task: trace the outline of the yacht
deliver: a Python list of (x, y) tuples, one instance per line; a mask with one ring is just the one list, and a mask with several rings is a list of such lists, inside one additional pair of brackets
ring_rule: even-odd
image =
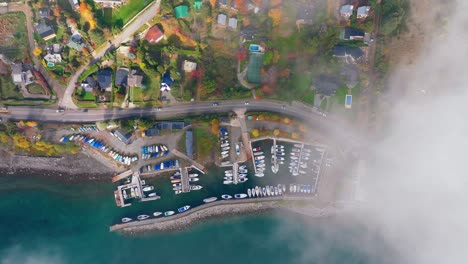
[(279, 193), (278, 188), (279, 187), (274, 187), (274, 193), (276, 197)]
[(225, 176), (231, 176), (232, 178), (233, 174), (231, 173), (225, 173)]
[(235, 146), (236, 155), (240, 155), (240, 147), (238, 143), (236, 143)]
[(230, 149), (229, 145), (228, 147), (224, 147), (223, 146), (222, 151), (226, 151), (230, 150)]
[(286, 185), (283, 184), (282, 187), (283, 193), (287, 192), (286, 191)]
[(224, 180), (231, 181), (233, 180), (233, 177), (231, 176), (226, 176), (225, 175)]
[(176, 187), (172, 187), (174, 188), (171, 190), (178, 191), (179, 191), (183, 188), (180, 186)]
[(263, 152), (254, 152), (254, 156), (258, 156), (264, 154)]
[(144, 220), (150, 217), (147, 215), (140, 215), (136, 218), (139, 220)]
[(265, 170), (265, 168), (264, 167), (260, 167), (256, 166), (259, 167), (255, 170), (258, 172), (264, 172)]
[(190, 178), (197, 177), (200, 175), (196, 173), (191, 173), (193, 174), (188, 174), (188, 175)]
[(262, 160), (266, 157), (262, 155), (263, 156), (257, 156), (253, 159), (256, 160), (259, 161), (257, 160)]
[(243, 169), (239, 170), (240, 175), (241, 174), (245, 174), (248, 173), (248, 170)]
[(257, 166), (257, 168), (265, 168), (265, 164), (256, 164)]
[(163, 213), (165, 214), (164, 215), (165, 217), (170, 216), (176, 213), (173, 211), (167, 211)]
[(182, 213), (188, 210), (189, 208), (190, 210), (190, 206), (189, 205), (185, 205), (187, 206), (184, 206), (178, 209), (178, 212), (181, 213)]
[(298, 157), (296, 156), (291, 156), (290, 158), (293, 160), (298, 160)]
[(261, 148), (259, 147), (255, 147), (257, 148), (253, 148), (253, 151), (256, 152), (261, 150)]
[(142, 190), (145, 192), (151, 191), (155, 189), (154, 188), (153, 186), (145, 186), (145, 188), (144, 186)]
[(289, 186), (289, 191), (290, 193), (293, 192), (293, 186), (291, 183)]
[(265, 160), (256, 160), (255, 163), (257, 165), (264, 164), (265, 162)]
[(224, 194), (220, 197), (222, 197), (222, 199), (229, 200), (227, 199), (232, 199), (232, 196), (230, 195)]
[(243, 199), (247, 197), (247, 194), (242, 193), (240, 194), (236, 194), (235, 193), (234, 198), (239, 199)]
[(255, 186), (255, 192), (257, 196), (258, 197), (260, 193), (260, 190), (258, 186)]
[(255, 173), (254, 176), (259, 177), (264, 177), (264, 174), (262, 173)]
[(155, 197), (157, 194), (154, 192), (147, 195), (149, 197)]
[(175, 194), (179, 194), (183, 192), (180, 190), (175, 190)]
[(221, 148), (223, 148), (229, 146), (229, 143), (223, 143), (225, 144), (221, 144)]
[(127, 217), (125, 217), (120, 220), (124, 223), (126, 223), (132, 221), (132, 219)]
[(252, 197), (255, 197), (256, 196), (255, 189), (256, 188), (251, 188)]
[(304, 145), (300, 144), (296, 143), (298, 144), (294, 144), (294, 147), (298, 148), (302, 148), (302, 146)]
[(189, 182), (195, 182), (199, 181), (199, 178), (189, 178)]
[(231, 180), (227, 180), (223, 181), (223, 184), (231, 184), (234, 182)]
[(299, 173), (302, 174), (306, 174), (306, 171), (300, 170), (299, 169)]
[(199, 190), (203, 188), (202, 186), (198, 185), (193, 185), (195, 186), (190, 186), (190, 190)]
[(249, 199), (252, 195), (251, 189), (248, 189), (247, 192)]
[(241, 183), (243, 183), (247, 181), (249, 179), (246, 177), (242, 177), (244, 178), (239, 178), (238, 182)]
[(302, 151), (301, 150), (297, 148), (292, 148), (292, 150), (290, 151), (298, 153)]
[(203, 199), (203, 202), (208, 203), (216, 201), (218, 198), (216, 197), (211, 197)]
[(224, 154), (226, 155), (221, 155), (221, 158), (224, 159), (228, 158), (229, 156), (229, 154)]
[(153, 216), (157, 217), (163, 214), (162, 212), (155, 212), (154, 211)]
[(239, 165), (239, 170), (246, 169), (247, 169), (247, 166), (245, 165), (241, 165), (240, 167)]

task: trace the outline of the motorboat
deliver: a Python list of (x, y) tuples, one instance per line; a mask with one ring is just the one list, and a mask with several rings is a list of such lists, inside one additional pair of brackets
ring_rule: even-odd
[(234, 175), (231, 173), (225, 173), (225, 176), (228, 176), (232, 177)]
[(296, 156), (291, 156), (290, 158), (293, 160), (297, 160), (300, 159)]
[(196, 173), (191, 173), (193, 174), (188, 174), (189, 178), (192, 178), (197, 177), (200, 175)]
[(231, 176), (226, 176), (225, 175), (224, 180), (231, 181), (233, 180), (233, 177)]
[(246, 177), (242, 177), (244, 178), (239, 178), (238, 182), (243, 183), (247, 181), (249, 179)]
[(300, 170), (299, 169), (299, 173), (302, 174), (306, 174), (306, 171)]
[(256, 164), (257, 166), (257, 168), (265, 168), (266, 165), (264, 164)]
[(189, 178), (189, 182), (195, 182), (199, 181), (199, 178)]
[(248, 189), (247, 191), (249, 199), (252, 195), (251, 189)]
[(255, 191), (257, 198), (259, 196), (260, 190), (258, 186), (255, 186)]
[(289, 192), (293, 192), (293, 186), (291, 183), (289, 186)]
[(295, 185), (293, 185), (293, 192), (295, 193), (297, 190), (297, 186)]
[(242, 169), (243, 170), (239, 170), (240, 175), (241, 174), (245, 174), (248, 173), (248, 170)]
[(222, 150), (221, 155), (226, 155), (230, 152), (228, 151), (223, 151)]
[(163, 214), (162, 212), (155, 212), (154, 211), (153, 216), (157, 217)]
[(265, 160), (256, 160), (255, 163), (257, 165), (264, 164), (265, 162)]
[(294, 156), (298, 157), (299, 155), (299, 153), (298, 153), (293, 152), (289, 154), (292, 156)]
[(145, 188), (144, 186), (142, 190), (145, 192), (151, 191), (155, 189), (154, 188), (153, 186), (145, 186)]
[(267, 195), (266, 188), (264, 187), (262, 187), (262, 192), (263, 196), (266, 196)]
[(290, 151), (298, 153), (302, 151), (301, 150), (297, 148), (292, 148), (292, 150)]
[(120, 220), (124, 223), (126, 223), (132, 221), (132, 219), (127, 217), (125, 217)]
[(233, 173), (233, 170), (226, 170), (225, 173)]
[(155, 197), (157, 194), (154, 192), (147, 195), (149, 197)]
[(227, 180), (223, 181), (223, 184), (231, 184), (234, 182), (231, 180)]
[(253, 154), (254, 156), (258, 156), (264, 154), (263, 152), (254, 152)]
[(259, 167), (257, 166), (256, 172), (263, 172), (267, 169), (266, 168), (262, 167)]
[(176, 195), (182, 193), (182, 191), (180, 190), (175, 190), (175, 193)]
[(241, 165), (240, 167), (239, 165), (239, 170), (246, 169), (247, 169), (247, 166), (245, 165)]
[(218, 198), (216, 197), (211, 197), (203, 199), (203, 202), (208, 203), (216, 201)]
[(247, 194), (242, 193), (240, 194), (236, 194), (235, 193), (234, 198), (239, 199), (243, 199), (247, 197)]
[(278, 188), (279, 187), (274, 187), (274, 193), (276, 197), (279, 193)]
[(236, 143), (235, 146), (236, 155), (240, 155), (240, 147), (238, 143)]
[(282, 187), (284, 194), (286, 191), (286, 185), (283, 184)]
[(261, 148), (259, 147), (255, 147), (257, 148), (253, 148), (253, 152), (257, 152), (261, 150)]
[(168, 211), (164, 212), (164, 215), (165, 217), (170, 216), (175, 214), (175, 212), (173, 211)]
[(277, 157), (278, 160), (283, 161), (286, 159), (283, 157)]
[(202, 186), (198, 185), (193, 185), (195, 186), (190, 186), (190, 190), (199, 190), (203, 188)]
[(278, 152), (277, 151), (276, 156), (279, 157), (285, 156), (285, 153), (283, 152)]
[(171, 185), (174, 187), (178, 187), (183, 185), (180, 183), (175, 183)]
[(264, 174), (262, 173), (255, 173), (254, 176), (259, 177), (264, 177)]
[(230, 146), (226, 146), (228, 147), (224, 147), (223, 146), (222, 151), (226, 151), (230, 150)]
[(177, 179), (181, 179), (181, 175), (174, 175), (169, 178), (172, 180)]
[(298, 148), (302, 148), (303, 145), (301, 144), (296, 144), (298, 143), (294, 144), (294, 147)]
[(282, 189), (280, 184), (279, 183), (277, 188), (278, 190), (278, 194), (281, 195), (282, 195)]
[(224, 159), (228, 158), (230, 156), (227, 154), (223, 155), (221, 155), (221, 158)]
[(262, 160), (266, 157), (262, 155), (263, 156), (257, 156), (253, 159), (256, 160), (259, 161), (257, 160)]
[(170, 183), (180, 183), (181, 181), (181, 179), (175, 179), (170, 181), (172, 182)]
[(223, 141), (228, 139), (228, 137), (227, 136), (223, 136), (219, 138), (221, 139), (219, 140)]
[(150, 217), (147, 215), (140, 215), (136, 218), (139, 220), (144, 220)]
[(223, 194), (222, 196), (221, 194), (221, 198), (227, 200), (232, 199), (232, 196), (227, 194)]
[(267, 196), (271, 196), (270, 188), (271, 187), (267, 185), (266, 188), (266, 192)]
[(229, 143), (225, 143), (220, 145), (222, 149), (223, 148), (229, 146)]
[(185, 206), (184, 206), (178, 209), (178, 212), (181, 213), (182, 213), (190, 209), (190, 207), (191, 206), (187, 205)]
[(240, 177), (245, 177), (248, 175), (244, 173), (240, 173), (239, 176)]

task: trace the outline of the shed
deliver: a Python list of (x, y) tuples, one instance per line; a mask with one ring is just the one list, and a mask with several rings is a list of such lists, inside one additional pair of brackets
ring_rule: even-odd
[(197, 63), (186, 60), (184, 60), (183, 65), (183, 70), (186, 72), (192, 72), (192, 71), (196, 70), (197, 64)]
[(128, 76), (127, 83), (128, 87), (142, 87), (143, 76), (140, 74), (138, 74), (136, 70), (131, 70)]
[(113, 132), (113, 135), (116, 137), (125, 144), (129, 144), (130, 143), (131, 133), (124, 133), (122, 130), (118, 129)]
[(40, 23), (35, 25), (36, 32), (46, 41), (56, 37), (56, 35), (52, 27), (44, 23)]
[(360, 6), (362, 7), (358, 7), (357, 12), (357, 19), (363, 19), (367, 18), (367, 17), (369, 14), (370, 8), (372, 7), (368, 6)]
[(365, 36), (365, 32), (359, 29), (354, 28), (350, 27), (345, 27), (344, 31), (342, 33), (342, 39), (347, 40), (363, 40)]
[(11, 66), (12, 70), (12, 78), (14, 83), (16, 84), (20, 84), (23, 82), (22, 71), (23, 73), (22, 64), (20, 63), (16, 63)]
[(184, 19), (189, 17), (188, 8), (189, 7), (185, 5), (181, 5), (174, 8), (175, 14), (177, 19)]
[(341, 6), (340, 10), (340, 14), (343, 18), (348, 19), (352, 16), (354, 7), (353, 5), (344, 5), (342, 6)]
[(38, 10), (38, 14), (40, 18), (45, 19), (47, 19), (50, 15), (50, 9), (48, 8), (39, 8)]
[(164, 35), (159, 28), (155, 25), (148, 30), (145, 36), (145, 40), (146, 40), (150, 43), (157, 43), (163, 39), (164, 37)]

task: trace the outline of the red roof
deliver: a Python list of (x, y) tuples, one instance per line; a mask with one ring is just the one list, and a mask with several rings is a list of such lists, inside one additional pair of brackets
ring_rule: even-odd
[(160, 29), (156, 26), (152, 26), (148, 31), (145, 37), (145, 41), (146, 40), (151, 43), (158, 42), (163, 35), (163, 34)]

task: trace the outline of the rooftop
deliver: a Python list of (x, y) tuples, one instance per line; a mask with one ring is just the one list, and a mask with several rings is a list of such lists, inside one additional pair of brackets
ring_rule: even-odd
[(237, 26), (238, 22), (237, 18), (232, 18), (234, 17), (230, 18), (229, 19), (228, 26), (234, 30), (237, 30)]
[(219, 15), (218, 13), (217, 22), (218, 24), (222, 25), (226, 25), (227, 16), (224, 14), (220, 13)]
[(145, 36), (145, 40), (146, 40), (151, 43), (156, 43), (163, 39), (164, 36), (160, 29), (155, 25), (148, 30)]
[(129, 72), (129, 69), (124, 67), (119, 67), (116, 72), (115, 83), (116, 86), (125, 86), (127, 85), (127, 81)]
[(334, 76), (322, 74), (317, 77), (315, 81), (315, 85), (317, 93), (320, 94), (327, 96), (331, 96), (335, 94), (336, 90), (340, 87), (340, 82), (338, 78)]

